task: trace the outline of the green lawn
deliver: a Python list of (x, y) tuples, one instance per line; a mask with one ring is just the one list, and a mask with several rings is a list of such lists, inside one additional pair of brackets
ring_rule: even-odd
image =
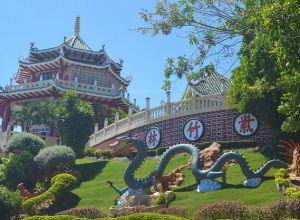
[[(186, 169), (184, 173), (186, 177), (183, 184), (175, 190), (177, 199), (171, 203), (171, 206), (179, 206), (188, 208), (189, 217), (192, 217), (194, 211), (206, 204), (219, 200), (240, 200), (249, 205), (263, 205), (278, 199), (282, 196), (276, 189), (274, 179), (270, 177), (274, 174), (274, 170), (270, 170), (266, 175), (266, 179), (259, 187), (254, 189), (244, 188), (242, 184), (244, 177), (241, 172), (239, 166), (235, 165), (228, 168), (227, 175), (227, 181), (229, 185), (227, 188), (218, 191), (205, 193), (198, 193), (195, 191), (188, 191), (184, 189), (196, 182), (190, 170)], [(67, 207), (95, 207), (108, 213), (109, 207), (113, 205), (114, 201), (119, 195), (105, 183), (108, 179), (112, 181), (119, 187), (125, 187), (123, 179), (123, 174), (129, 163), (118, 161), (96, 161), (88, 159), (81, 159), (76, 161), (77, 168), (83, 175), (79, 187), (74, 190), (72, 198), (68, 200), (72, 201)], [(243, 151), (251, 168), (255, 169), (259, 168), (266, 159), (261, 154), (248, 151)], [(187, 163), (190, 155), (181, 155), (172, 159), (167, 167), (166, 173), (173, 170), (179, 166)], [(135, 176), (140, 177), (147, 176), (153, 170), (156, 165), (157, 161), (151, 160), (147, 160), (138, 171)]]

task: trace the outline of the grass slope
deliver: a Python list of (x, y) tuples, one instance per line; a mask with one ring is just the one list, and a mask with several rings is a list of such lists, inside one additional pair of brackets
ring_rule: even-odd
[[(225, 189), (213, 192), (203, 193), (198, 193), (195, 191), (186, 191), (185, 188), (196, 182), (189, 169), (184, 170), (185, 178), (184, 183), (175, 190), (177, 199), (171, 203), (171, 206), (179, 206), (188, 208), (189, 217), (192, 217), (195, 210), (205, 205), (218, 200), (239, 200), (249, 205), (264, 205), (280, 198), (281, 194), (277, 192), (273, 178), (271, 177), (274, 173), (273, 169), (268, 172), (264, 181), (258, 188), (252, 189), (243, 187), (242, 183), (245, 178), (242, 174), (238, 165), (232, 165), (227, 170), (227, 183), (230, 185)], [(123, 179), (123, 174), (129, 163), (114, 160), (106, 162), (87, 159), (81, 159), (76, 161), (77, 169), (82, 172), (83, 176), (78, 188), (73, 191), (75, 200), (69, 207), (73, 206), (80, 207), (95, 207), (107, 213), (110, 206), (114, 205), (114, 200), (118, 197), (117, 193), (104, 182), (110, 180), (120, 187), (125, 187)], [(261, 154), (243, 150), (242, 152), (246, 157), (251, 169), (255, 170), (261, 166), (266, 160)], [(173, 158), (168, 165), (165, 173), (168, 173), (181, 165), (186, 164), (190, 156), (188, 155), (181, 155)], [(155, 168), (157, 161), (151, 160), (147, 160), (136, 173), (136, 177), (142, 177), (146, 176)]]

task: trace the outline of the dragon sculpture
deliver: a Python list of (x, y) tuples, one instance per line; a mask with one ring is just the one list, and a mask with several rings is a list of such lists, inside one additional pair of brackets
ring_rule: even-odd
[(209, 169), (203, 170), (199, 167), (199, 152), (197, 148), (190, 144), (180, 144), (170, 147), (161, 157), (155, 170), (147, 177), (143, 179), (136, 179), (134, 174), (144, 162), (147, 155), (147, 146), (139, 139), (128, 137), (122, 137), (118, 139), (119, 143), (114, 152), (124, 151), (125, 147), (128, 149), (134, 147), (137, 149), (137, 156), (132, 161), (126, 170), (124, 176), (124, 180), (127, 186), (123, 189), (120, 189), (110, 181), (106, 181), (112, 187), (121, 195), (125, 193), (130, 188), (135, 190), (147, 188), (153, 186), (157, 191), (156, 182), (162, 175), (170, 159), (180, 153), (186, 153), (192, 156), (191, 170), (196, 179), (197, 184), (205, 180), (212, 181), (217, 178), (222, 177), (222, 187), (224, 187), (226, 183), (226, 172), (222, 169), (226, 161), (235, 160), (239, 165), (243, 174), (244, 174), (247, 179), (244, 183), (245, 186), (254, 187), (258, 186), (262, 182), (262, 177), (271, 167), (286, 167), (286, 164), (279, 160), (271, 160), (267, 162), (254, 172), (250, 170), (243, 156), (233, 151), (223, 154)]

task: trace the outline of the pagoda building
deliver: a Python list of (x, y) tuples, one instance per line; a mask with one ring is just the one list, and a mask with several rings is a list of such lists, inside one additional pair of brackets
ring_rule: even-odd
[(125, 98), (125, 92), (131, 81), (130, 77), (125, 78), (121, 76), (122, 66), (122, 61), (118, 62), (113, 61), (106, 53), (104, 46), (98, 51), (94, 51), (84, 42), (80, 36), (80, 19), (79, 15), (76, 19), (74, 30), (74, 35), (68, 39), (65, 37), (63, 43), (56, 47), (40, 50), (35, 47), (32, 42), (28, 58), (19, 60), (19, 66), (16, 78), (17, 85), (12, 85), (12, 79), (10, 84), (0, 91), (0, 115), (2, 122), (0, 141), (2, 147), (11, 128), (9, 125), (12, 111), (20, 109), (25, 102), (30, 102), (36, 100), (55, 99), (63, 96), (66, 91), (72, 89), (76, 90), (80, 98), (93, 104), (100, 104), (109, 108), (121, 108), (127, 111), (139, 111), (137, 105), (129, 100), (129, 93)]

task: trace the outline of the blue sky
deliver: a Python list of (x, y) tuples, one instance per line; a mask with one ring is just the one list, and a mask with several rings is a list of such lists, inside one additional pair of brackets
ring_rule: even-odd
[[(81, 19), (81, 26), (80, 37), (94, 50), (98, 50), (105, 44), (105, 48), (109, 56), (117, 62), (120, 58), (124, 60), (122, 76), (133, 76), (132, 82), (128, 89), (131, 99), (136, 98), (138, 104), (141, 108), (145, 108), (145, 97), (151, 97), (151, 107), (159, 105), (161, 100), (165, 99), (165, 94), (161, 87), (163, 79), (163, 71), (165, 66), (165, 62), (168, 57), (175, 57), (179, 55), (188, 54), (192, 51), (188, 44), (188, 39), (180, 38), (174, 34), (167, 36), (158, 36), (154, 37), (138, 33), (133, 29), (144, 24), (140, 18), (139, 13), (142, 8), (153, 10), (156, 1), (142, 0), (130, 0), (126, 1), (122, 0), (53, 0), (49, 1), (33, 0), (27, 0), (21, 1), (15, 0), (1, 1), (0, 16), (0, 27), (1, 31), (0, 38), (0, 52), (1, 56), (0, 75), (0, 86), (4, 86), (8, 84), (10, 79), (18, 70), (18, 57), (27, 57), (30, 48), (29, 43), (34, 41), (37, 48), (42, 49), (54, 47), (62, 43), (65, 36), (69, 37), (73, 35), (74, 24), (76, 15), (80, 15)], [(172, 101), (180, 100), (186, 86), (185, 80), (175, 80), (174, 78), (172, 88)], [(225, 62), (223, 68), (226, 69), (226, 65), (231, 66)]]

